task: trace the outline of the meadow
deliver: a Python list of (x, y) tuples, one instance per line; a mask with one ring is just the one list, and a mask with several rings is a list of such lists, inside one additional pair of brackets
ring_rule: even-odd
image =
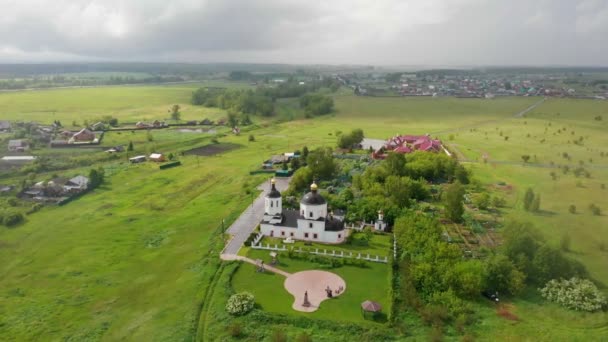
[[(397, 134), (434, 134), (469, 160), (466, 164), (480, 183), (492, 189), (500, 181), (512, 186), (512, 192), (503, 194), (509, 202), (503, 212), (504, 217), (533, 222), (549, 242), (557, 244), (565, 233), (573, 239), (569, 256), (584, 263), (592, 278), (608, 295), (608, 252), (599, 248), (602, 242), (608, 244), (608, 215), (592, 216), (587, 207), (591, 202), (608, 212), (607, 190), (600, 185), (608, 182), (608, 157), (607, 140), (608, 102), (550, 99), (521, 119), (512, 116), (538, 100), (531, 98), (501, 98), (492, 100), (441, 98), (359, 98), (342, 92), (336, 96), (336, 113), (325, 117), (276, 123), (254, 119), (258, 125), (239, 136), (229, 135), (218, 140), (237, 144), (242, 147), (214, 156), (179, 156), (183, 166), (161, 171), (156, 164), (129, 165), (123, 155), (116, 160), (99, 151), (84, 151), (95, 167), (102, 165), (107, 169), (107, 182), (100, 188), (63, 207), (48, 207), (28, 217), (26, 222), (18, 227), (0, 230), (0, 340), (191, 340), (195, 339), (220, 340), (226, 333), (226, 324), (233, 321), (223, 310), (228, 287), (247, 289), (253, 270), (251, 266), (220, 265), (217, 257), (222, 245), (221, 223), (224, 218), (227, 226), (250, 202), (244, 191), (264, 181), (264, 177), (247, 175), (270, 155), (309, 146), (335, 145), (336, 133), (362, 127), (367, 137), (382, 139)], [(182, 120), (226, 115), (219, 110), (188, 106), (190, 94), (198, 85), (111, 87), (0, 93), (0, 117), (11, 120), (70, 121), (92, 120), (103, 115), (114, 115), (122, 122), (165, 118), (168, 106), (177, 103), (183, 106)], [(608, 340), (608, 313), (585, 314), (574, 312), (543, 302), (531, 288), (525, 296), (511, 302), (519, 322), (503, 320), (485, 301), (476, 304), (480, 318), (473, 331), (480, 340)], [(103, 145), (135, 143), (135, 153), (157, 151), (178, 155), (185, 150), (210, 144), (213, 135), (154, 130), (151, 142), (144, 132), (107, 132)], [(340, 340), (350, 336), (347, 331), (320, 325), (314, 316), (310, 323), (315, 329), (269, 321), (247, 331), (250, 336), (269, 337), (255, 330), (271, 330), (279, 326), (291, 335), (305, 330), (318, 340)], [(257, 274), (259, 304), (273, 312), (294, 316), (272, 296), (291, 298), (286, 292), (268, 295), (264, 289), (275, 288), (281, 279)], [(524, 213), (520, 203), (527, 186), (542, 194), (541, 214)], [(428, 330), (413, 318), (404, 339), (425, 340)], [(582, 165), (591, 173), (589, 178), (565, 174), (557, 165)], [(328, 318), (343, 310), (339, 305), (318, 311), (317, 318)], [(343, 268), (344, 278), (357, 278), (359, 269)], [(358, 322), (358, 311), (344, 313), (345, 320)], [(385, 271), (373, 269), (380, 282), (388, 280)], [(292, 103), (286, 103), (296, 118), (300, 115)], [(568, 205), (576, 204), (577, 214), (568, 213)], [(523, 153), (532, 156), (529, 163), (522, 162)], [(567, 143), (582, 136), (582, 145)], [(571, 155), (571, 160), (563, 159), (563, 151)], [(352, 304), (362, 295), (353, 293)], [(598, 115), (603, 115), (603, 122), (593, 120)], [(249, 133), (255, 136), (255, 142), (248, 141)], [(553, 170), (558, 175), (554, 181), (550, 174)]]

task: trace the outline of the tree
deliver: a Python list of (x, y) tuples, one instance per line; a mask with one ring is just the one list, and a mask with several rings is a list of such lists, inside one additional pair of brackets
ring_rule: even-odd
[(463, 201), (465, 190), (463, 186), (458, 182), (454, 182), (447, 188), (446, 195), (446, 216), (454, 222), (461, 222), (464, 211)]
[(314, 176), (323, 179), (330, 179), (334, 176), (337, 171), (338, 166), (335, 162), (333, 156), (333, 152), (331, 148), (318, 148), (309, 153), (306, 159), (308, 167), (310, 168)]
[(522, 155), (521, 157), (525, 164), (526, 163), (529, 161), (530, 157), (530, 155)]
[(152, 142), (154, 139), (152, 134), (150, 130), (148, 128), (146, 136), (147, 137), (147, 141)]
[(228, 123), (231, 128), (233, 128), (237, 126), (238, 124), (238, 118), (236, 113), (232, 112), (228, 112)]
[(531, 210), (532, 204), (534, 200), (534, 193), (532, 189), (530, 188), (528, 188), (525, 193), (524, 198), (523, 204), (524, 206), (524, 210), (529, 211)]
[(506, 200), (503, 198), (499, 196), (494, 196), (492, 199), (492, 205), (496, 208), (500, 208), (505, 206), (506, 204)]
[(96, 188), (97, 187), (104, 182), (104, 170), (101, 168), (98, 169), (91, 169), (89, 173), (89, 182), (88, 187), (92, 189)]
[(284, 171), (288, 170), (288, 165), (287, 161), (283, 161), (282, 166), (282, 170), (286, 170)]
[(345, 149), (349, 149), (356, 145), (360, 144), (363, 140), (364, 136), (363, 130), (359, 129), (355, 129), (349, 134), (343, 134), (339, 135), (338, 140), (338, 147)]
[(454, 288), (457, 294), (460, 296), (468, 298), (474, 298), (479, 295), (480, 292), (484, 290), (484, 282), (486, 277), (483, 263), (478, 260), (471, 260), (457, 263), (454, 268)]
[(513, 295), (517, 294), (525, 287), (525, 275), (515, 267), (513, 263), (505, 255), (497, 254), (489, 258), (485, 265), (485, 269), (486, 279), (485, 278), (486, 289), (490, 291), (496, 291), (500, 293), (507, 293)]
[(300, 167), (300, 163), (299, 158), (295, 157), (291, 159), (290, 164), (291, 169), (295, 171), (296, 170)]
[(176, 121), (180, 121), (181, 118), (180, 107), (178, 104), (174, 104), (171, 108), (170, 110), (171, 116), (172, 119)]
[(134, 148), (132, 140), (131, 142), (130, 140), (127, 148), (127, 151), (133, 151)]
[(406, 171), (405, 167), (406, 163), (405, 155), (398, 153), (389, 153), (387, 157), (383, 163), (386, 170), (390, 175), (394, 175), (399, 176), (405, 175)]
[(538, 195), (535, 195), (531, 205), (530, 208), (531, 211), (534, 212), (538, 212), (540, 209), (540, 194), (536, 194)]

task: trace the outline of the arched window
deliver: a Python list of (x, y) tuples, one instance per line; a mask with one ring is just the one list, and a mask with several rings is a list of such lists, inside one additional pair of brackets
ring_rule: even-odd
[(273, 201), (271, 201), (271, 207), (273, 207)]
[(311, 210), (309, 213), (309, 217), (313, 217), (313, 213)]

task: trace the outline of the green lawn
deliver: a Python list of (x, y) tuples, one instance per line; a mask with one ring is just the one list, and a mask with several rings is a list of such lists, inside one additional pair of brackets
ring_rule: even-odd
[[(232, 282), (235, 291), (251, 291), (256, 297), (256, 302), (266, 311), (321, 319), (356, 322), (369, 321), (364, 319), (361, 313), (360, 304), (366, 300), (374, 300), (381, 304), (385, 313), (390, 312), (390, 301), (388, 296), (390, 267), (386, 264), (368, 262), (364, 268), (352, 266), (345, 266), (326, 270), (337, 274), (345, 280), (347, 289), (344, 293), (335, 299), (323, 302), (318, 310), (312, 313), (303, 313), (295, 311), (291, 308), (294, 298), (282, 287), (286, 277), (268, 273), (256, 273), (255, 266), (244, 263), (234, 275)], [(288, 272), (293, 273), (306, 270), (321, 269), (319, 265), (302, 260), (290, 259), (286, 256), (279, 255), (279, 263), (276, 267)], [(268, 251), (258, 250), (250, 250), (247, 256), (253, 259), (262, 259), (268, 263), (270, 259)]]
[[(371, 240), (368, 245), (359, 245), (353, 244), (349, 245), (345, 244), (331, 245), (319, 243), (298, 241), (292, 244), (285, 244), (286, 247), (291, 247), (298, 249), (313, 251), (317, 249), (321, 251), (325, 250), (329, 251), (334, 250), (338, 253), (342, 251), (346, 254), (352, 252), (354, 256), (360, 253), (365, 257), (368, 253), (371, 256), (376, 256), (384, 257), (389, 255), (392, 249), (391, 238), (390, 234), (373, 234)], [(283, 239), (276, 238), (264, 237), (261, 241), (262, 244), (279, 245), (283, 245)], [(355, 232), (354, 234), (359, 237), (363, 234)]]

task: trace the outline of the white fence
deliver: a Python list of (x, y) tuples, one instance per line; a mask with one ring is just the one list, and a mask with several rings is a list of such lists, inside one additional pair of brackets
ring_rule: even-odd
[[(388, 263), (388, 257), (381, 257), (377, 255), (374, 255), (359, 253), (348, 252), (331, 250), (315, 248), (316, 249), (302, 249), (302, 246), (297, 248), (293, 248), (292, 250), (297, 253), (308, 253), (312, 254), (325, 256), (329, 257), (346, 258), (351, 258), (364, 260), (372, 262), (384, 263)], [(273, 244), (275, 245), (256, 243), (251, 244), (251, 249), (256, 249), (278, 251), (288, 251), (287, 247), (284, 245)]]

